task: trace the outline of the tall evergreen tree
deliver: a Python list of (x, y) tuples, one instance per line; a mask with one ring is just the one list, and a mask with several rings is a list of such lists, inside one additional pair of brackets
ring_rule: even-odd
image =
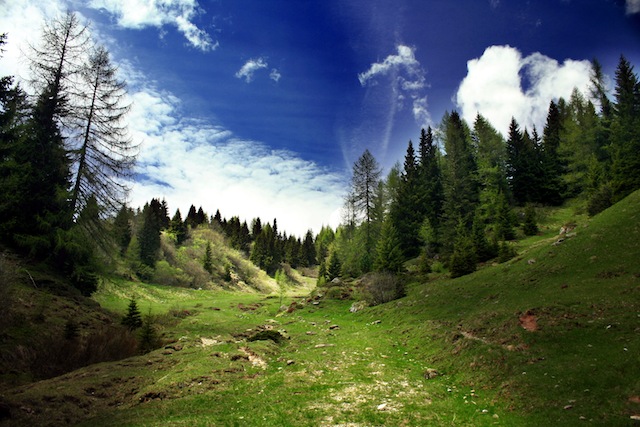
[(354, 209), (356, 214), (366, 226), (366, 234), (364, 252), (371, 256), (373, 248), (373, 238), (370, 225), (373, 218), (375, 195), (381, 172), (381, 168), (369, 150), (365, 150), (362, 156), (353, 164), (353, 172), (351, 184), (351, 195)]
[(118, 212), (114, 219), (113, 228), (114, 239), (121, 255), (124, 255), (132, 238), (132, 229), (131, 224), (133, 216), (133, 211), (125, 205), (123, 205)]
[(305, 236), (301, 251), (301, 261), (303, 266), (311, 266), (316, 265), (316, 255), (315, 244), (313, 234), (311, 230), (308, 230)]
[(542, 201), (547, 204), (558, 205), (562, 203), (564, 190), (561, 179), (564, 172), (564, 166), (559, 155), (559, 151), (561, 136), (563, 130), (562, 119), (557, 104), (552, 100), (549, 106), (547, 118), (543, 133), (541, 156), (541, 175), (539, 175), (539, 180), (541, 188), (537, 191), (539, 195), (538, 201)]
[(153, 268), (157, 259), (161, 244), (160, 233), (161, 235), (161, 223), (159, 217), (151, 204), (145, 204), (142, 213), (142, 225), (138, 233), (139, 257), (141, 262), (145, 265)]
[(444, 119), (444, 144), (446, 153), (443, 174), (444, 193), (443, 214), (444, 219), (443, 240), (446, 246), (445, 250), (450, 253), (452, 249), (451, 244), (455, 238), (455, 230), (460, 220), (470, 230), (478, 198), (477, 169), (466, 126), (461, 119), (458, 113), (454, 111), (450, 114), (446, 115)]
[(129, 105), (123, 104), (126, 94), (125, 83), (116, 77), (117, 68), (111, 64), (108, 51), (103, 47), (99, 47), (90, 55), (88, 64), (81, 73), (86, 90), (83, 103), (77, 107), (76, 120), (74, 133), (67, 143), (70, 155), (74, 164), (74, 175), (71, 193), (71, 209), (76, 214), (84, 208), (88, 197), (95, 197), (102, 210), (107, 214), (116, 212), (124, 201), (128, 190), (123, 180), (130, 176), (134, 165), (136, 147), (131, 142), (124, 117), (129, 110)]
[(625, 57), (621, 55), (615, 76), (615, 100), (613, 121), (611, 127), (611, 140), (610, 149), (612, 161), (611, 168), (611, 174), (614, 196), (616, 200), (624, 197), (634, 190), (640, 188), (640, 84), (637, 76), (633, 71), (633, 67)]
[(383, 225), (382, 230), (382, 234), (376, 248), (376, 256), (373, 267), (376, 271), (395, 272), (400, 272), (404, 267), (404, 256), (401, 247), (401, 242), (392, 223), (390, 221), (386, 221)]
[(419, 252), (420, 246), (420, 241), (418, 235), (418, 231), (425, 215), (423, 203), (423, 196), (420, 192), (423, 188), (419, 185), (420, 179), (418, 164), (412, 142), (413, 141), (409, 141), (405, 157), (403, 174), (402, 172), (396, 201), (390, 206), (390, 220), (394, 229), (397, 233), (401, 244), (401, 249), (405, 256), (410, 257), (416, 256)]
[(529, 135), (527, 131), (521, 132), (518, 124), (513, 117), (509, 129), (509, 133), (507, 141), (507, 179), (511, 193), (516, 203), (523, 205), (529, 202), (536, 202), (540, 200), (539, 193), (540, 187), (541, 165), (536, 143), (536, 138), (532, 139)]

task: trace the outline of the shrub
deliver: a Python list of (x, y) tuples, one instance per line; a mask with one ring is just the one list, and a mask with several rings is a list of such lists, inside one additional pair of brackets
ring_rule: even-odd
[(610, 185), (604, 184), (593, 193), (588, 200), (587, 209), (589, 215), (593, 216), (603, 211), (609, 207), (613, 205), (613, 191)]
[(381, 272), (367, 275), (364, 280), (367, 299), (370, 305), (377, 305), (386, 303), (405, 296), (406, 295), (404, 283), (394, 274), (387, 272)]

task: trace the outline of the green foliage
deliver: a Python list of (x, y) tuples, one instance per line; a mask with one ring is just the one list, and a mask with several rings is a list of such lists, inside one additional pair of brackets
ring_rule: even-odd
[(536, 211), (534, 205), (529, 204), (525, 207), (524, 216), (524, 220), (522, 228), (523, 231), (526, 236), (531, 236), (535, 235), (540, 231), (537, 224), (537, 220)]
[(210, 274), (212, 274), (213, 270), (213, 265), (212, 254), (211, 243), (207, 242), (204, 259), (203, 260), (203, 268)]
[(342, 265), (337, 251), (333, 251), (329, 258), (329, 264), (327, 270), (327, 277), (328, 281), (330, 281), (341, 276)]
[(400, 245), (400, 241), (396, 232), (395, 228), (389, 220), (383, 224), (382, 235), (378, 243), (376, 250), (376, 256), (374, 266), (375, 270), (379, 272), (399, 272), (403, 270), (404, 266), (404, 256)]
[(469, 274), (476, 270), (477, 257), (474, 248), (473, 238), (469, 236), (464, 223), (460, 220), (456, 229), (456, 237), (452, 255), (449, 260), (449, 264), (450, 276), (453, 278)]
[(500, 241), (498, 248), (498, 263), (502, 263), (506, 262), (515, 257), (517, 253), (514, 247), (510, 243), (505, 241)]
[(160, 341), (158, 333), (154, 316), (149, 312), (144, 318), (142, 324), (140, 328), (139, 335), (140, 345), (139, 343), (140, 352), (143, 354), (147, 353), (159, 347), (160, 345)]
[(121, 323), (130, 330), (134, 330), (139, 328), (143, 325), (143, 321), (137, 303), (135, 299), (131, 299), (128, 306), (126, 315), (122, 319)]

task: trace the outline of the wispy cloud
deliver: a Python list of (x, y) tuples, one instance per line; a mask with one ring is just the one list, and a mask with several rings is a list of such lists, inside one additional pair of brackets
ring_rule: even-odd
[(626, 13), (629, 14), (633, 14), (640, 13), (640, 0), (626, 0)]
[(550, 101), (559, 97), (568, 98), (575, 87), (587, 94), (591, 66), (589, 61), (566, 60), (563, 64), (538, 52), (525, 57), (515, 48), (508, 46), (492, 46), (487, 48), (481, 57), (467, 61), (468, 72), (459, 87), (455, 99), (463, 117), (467, 122), (472, 123), (478, 112), (487, 118), (496, 129), (506, 134), (511, 118), (515, 117), (520, 124), (531, 129), (534, 125), (540, 130), (544, 125)]
[(87, 5), (92, 8), (105, 11), (114, 16), (121, 27), (135, 29), (139, 29), (147, 27), (155, 27), (161, 29), (167, 25), (175, 26), (184, 36), (190, 45), (204, 52), (214, 50), (218, 47), (218, 41), (214, 42), (210, 35), (204, 30), (196, 26), (193, 21), (196, 16), (203, 12), (196, 0), (164, 0), (160, 1), (138, 0), (91, 0)]
[(256, 59), (251, 59), (246, 62), (235, 75), (238, 78), (244, 78), (247, 83), (250, 83), (253, 79), (254, 73), (261, 69), (266, 69), (268, 66), (267, 62), (262, 58), (258, 58)]
[[(244, 78), (247, 83), (249, 83), (253, 81), (255, 73), (263, 69), (267, 69), (269, 65), (264, 57), (250, 59), (236, 72), (235, 77), (240, 79)], [(277, 83), (281, 77), (281, 74), (278, 69), (273, 68), (269, 74), (269, 78)]]
[(383, 61), (374, 63), (364, 72), (358, 74), (359, 83), (363, 86), (376, 86), (384, 78), (388, 79), (392, 98), (388, 112), (384, 134), (383, 149), (386, 151), (397, 112), (401, 110), (407, 97), (412, 104), (412, 111), (414, 118), (419, 125), (425, 127), (431, 124), (431, 117), (428, 110), (427, 96), (423, 92), (427, 85), (425, 76), (426, 72), (416, 58), (414, 48), (401, 44), (396, 46), (396, 53), (387, 56)]
[(171, 210), (178, 208), (185, 214), (191, 203), (212, 214), (218, 208), (225, 217), (236, 215), (248, 221), (256, 217), (269, 222), (275, 217), (285, 231), (301, 236), (310, 228), (316, 231), (324, 224), (338, 225), (345, 179), (342, 175), (325, 169), (287, 150), (272, 150), (261, 142), (241, 139), (228, 129), (199, 120), (180, 116), (180, 100), (172, 95), (145, 84), (132, 93), (133, 105), (130, 117), (130, 126), (133, 136), (142, 141), (137, 168), (137, 179), (131, 193), (131, 206), (140, 206), (154, 197), (166, 198)]
[(273, 81), (277, 82), (279, 81), (281, 77), (281, 74), (276, 68), (272, 69), (270, 74), (269, 76)]

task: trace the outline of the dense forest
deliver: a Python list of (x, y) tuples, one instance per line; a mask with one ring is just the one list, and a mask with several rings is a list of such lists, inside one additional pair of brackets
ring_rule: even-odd
[[(590, 94), (575, 90), (569, 99), (551, 100), (543, 130), (522, 128), (513, 118), (506, 139), (479, 112), (473, 124), (465, 123), (455, 110), (445, 114), (438, 126), (421, 130), (417, 147), (409, 140), (403, 165), (397, 164), (384, 178), (378, 162), (368, 150), (354, 163), (349, 193), (345, 197), (343, 222), (336, 230), (324, 226), (315, 236), (311, 230), (302, 238), (280, 232), (276, 219), (269, 223), (256, 218), (249, 224), (237, 217), (223, 218), (218, 210), (213, 216), (192, 205), (184, 219), (179, 209), (171, 217), (166, 200), (154, 199), (137, 211), (126, 205), (127, 179), (132, 175), (137, 147), (128, 135), (126, 123), (126, 85), (118, 79), (107, 49), (94, 43), (88, 30), (72, 13), (46, 24), (39, 43), (27, 52), (34, 95), (29, 95), (10, 75), (0, 81), (0, 239), (3, 245), (37, 260), (49, 263), (69, 277), (77, 288), (88, 295), (96, 289), (98, 273), (115, 258), (125, 261), (132, 274), (141, 279), (150, 279), (161, 256), (161, 235), (180, 247), (196, 227), (210, 227), (225, 233), (230, 245), (246, 254), (253, 263), (274, 276), (284, 262), (292, 267), (319, 266), (318, 281), (321, 285), (338, 277), (356, 277), (372, 271), (403, 272), (409, 259), (420, 272), (447, 269), (453, 278), (472, 272), (481, 262), (506, 260), (513, 256), (512, 240), (537, 233), (536, 214), (545, 206), (557, 206), (576, 198), (592, 216), (640, 187), (640, 84), (631, 64), (621, 55), (615, 75), (615, 86), (611, 100), (600, 64), (593, 60)], [(208, 246), (201, 265), (211, 273), (211, 251)], [(8, 42), (7, 35), (1, 35), (0, 46)]]

